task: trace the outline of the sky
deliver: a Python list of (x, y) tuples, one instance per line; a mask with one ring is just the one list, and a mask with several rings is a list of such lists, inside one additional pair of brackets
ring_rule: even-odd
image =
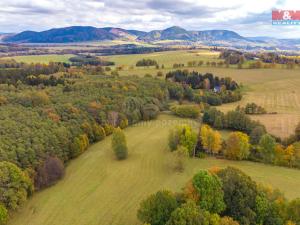
[(280, 38), (300, 38), (300, 25), (288, 26), (272, 26), (271, 21), (271, 13), (272, 9), (292, 10), (300, 10), (300, 0), (0, 0), (0, 33), (14, 33), (29, 30), (40, 31), (54, 28), (78, 25), (101, 27), (119, 27), (127, 29), (136, 29), (146, 31), (164, 29), (174, 25), (182, 27), (188, 30), (199, 30), (222, 29), (233, 30), (244, 36), (268, 36)]

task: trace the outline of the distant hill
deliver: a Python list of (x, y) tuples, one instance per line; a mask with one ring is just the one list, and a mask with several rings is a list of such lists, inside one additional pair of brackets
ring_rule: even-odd
[(26, 31), (12, 35), (0, 35), (0, 41), (18, 43), (59, 43), (82, 42), (92, 41), (115, 40), (127, 40), (131, 41), (134, 40), (144, 42), (152, 42), (168, 40), (178, 40), (183, 41), (186, 43), (191, 43), (195, 42), (207, 45), (237, 47), (251, 49), (255, 48), (270, 49), (274, 49), (278, 48), (283, 49), (290, 49), (299, 50), (300, 39), (279, 39), (267, 37), (244, 37), (233, 31), (227, 30), (215, 30), (193, 31), (189, 31), (177, 26), (175, 26), (162, 30), (155, 30), (147, 32), (136, 30), (128, 30), (120, 28), (109, 27), (99, 28), (88, 26), (71, 26), (73, 27), (57, 28), (40, 32), (30, 31)]
[(107, 40), (113, 40), (118, 38), (118, 35), (107, 31), (104, 29), (87, 26), (73, 26), (71, 27), (51, 29), (46, 31), (39, 32), (29, 31), (25, 31), (10, 37), (3, 39), (7, 42), (35, 43), (57, 43), (80, 42), (86, 41)]
[(140, 36), (139, 37), (138, 39), (141, 40), (151, 42), (151, 41), (168, 40), (188, 40), (193, 41), (193, 38), (189, 32), (182, 28), (177, 26), (173, 26), (164, 30), (157, 30), (151, 31)]

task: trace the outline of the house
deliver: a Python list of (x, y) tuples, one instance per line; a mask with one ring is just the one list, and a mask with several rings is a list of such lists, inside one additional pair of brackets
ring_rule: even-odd
[(214, 88), (214, 92), (217, 93), (221, 92), (221, 87), (219, 86), (215, 86)]

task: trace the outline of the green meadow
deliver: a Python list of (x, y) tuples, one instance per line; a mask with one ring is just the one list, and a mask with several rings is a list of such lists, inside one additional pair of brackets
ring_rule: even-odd
[(54, 54), (51, 54), (47, 55), (32, 55), (20, 56), (8, 57), (14, 59), (18, 62), (31, 63), (43, 63), (47, 64), (50, 62), (62, 62), (69, 63), (69, 58), (70, 58), (75, 55), (70, 54), (60, 55)]

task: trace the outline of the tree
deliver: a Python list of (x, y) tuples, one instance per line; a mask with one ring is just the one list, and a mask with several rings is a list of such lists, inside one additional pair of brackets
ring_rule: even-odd
[(195, 152), (195, 148), (197, 143), (197, 135), (195, 131), (190, 127), (192, 126), (184, 125), (180, 127), (181, 131), (180, 136), (180, 144), (188, 149), (189, 153), (190, 156), (194, 156)]
[(224, 194), (222, 188), (222, 184), (219, 178), (215, 175), (203, 170), (203, 171), (198, 172), (193, 178), (193, 185), (198, 193), (200, 197), (198, 203), (201, 208), (208, 211), (212, 213), (220, 213), (226, 208), (225, 204), (223, 200)]
[(158, 192), (149, 196), (148, 198), (141, 202), (140, 207), (137, 212), (137, 216), (141, 221), (145, 223), (149, 223), (152, 225), (165, 225), (166, 223), (169, 219), (171, 215), (171, 214), (178, 206), (176, 199), (173, 193), (172, 193), (168, 191), (158, 191)]
[(231, 167), (226, 167), (228, 168), (222, 170), (217, 173), (221, 180), (223, 185), (224, 196), (224, 200), (227, 207), (224, 212), (224, 215), (227, 215), (240, 222), (242, 225), (255, 224), (256, 219), (256, 215), (255, 211), (256, 205), (257, 187), (255, 182), (248, 176), (241, 171), (235, 168)]
[(291, 145), (287, 147), (285, 151), (285, 155), (284, 158), (288, 166), (292, 167), (294, 163), (295, 159), (295, 149), (293, 145)]
[(18, 208), (27, 198), (27, 197), (31, 195), (33, 191), (33, 186), (31, 181), (27, 174), (22, 171), (19, 167), (12, 163), (4, 161), (3, 160), (0, 164), (0, 201), (6, 208), (14, 210)]
[(93, 123), (94, 142), (95, 140), (96, 142), (99, 141), (103, 140), (105, 137), (105, 132), (104, 128), (100, 126), (95, 123), (94, 125)]
[(259, 144), (259, 142), (261, 138), (266, 132), (264, 127), (262, 126), (257, 126), (251, 131), (250, 136), (250, 140), (251, 144), (255, 145)]
[(38, 189), (44, 188), (52, 185), (59, 180), (64, 176), (64, 165), (62, 161), (59, 158), (55, 157), (48, 156), (42, 164), (37, 168), (37, 172), (35, 178), (35, 187)]
[(143, 120), (149, 120), (157, 118), (158, 114), (160, 110), (159, 110), (158, 106), (157, 106), (154, 104), (147, 104), (143, 106), (141, 112), (142, 110), (142, 116)]
[(222, 141), (221, 136), (219, 132), (212, 129), (207, 125), (202, 125), (200, 131), (200, 136), (202, 145), (205, 150), (210, 153), (217, 154), (218, 154), (221, 149), (222, 145)]
[(219, 114), (215, 119), (213, 126), (214, 127), (217, 129), (222, 129), (223, 127), (223, 121), (221, 116)]
[(172, 213), (170, 218), (166, 224), (167, 225), (200, 225), (209, 224), (210, 220), (210, 215), (209, 213), (204, 211), (198, 206), (193, 201), (189, 200), (181, 206), (174, 211)]
[(282, 145), (278, 144), (277, 144), (274, 149), (275, 155), (274, 164), (277, 165), (286, 165), (285, 156), (285, 150), (284, 150)]
[(203, 83), (204, 89), (209, 90), (210, 88), (210, 80), (207, 78), (204, 79), (204, 85)]
[(176, 171), (182, 172), (184, 170), (187, 158), (189, 156), (189, 152), (187, 148), (183, 146), (179, 146), (177, 150), (173, 152), (174, 158), (175, 167), (174, 167)]
[(280, 202), (282, 202), (282, 196), (280, 201), (276, 196), (275, 198), (273, 192), (271, 198), (266, 191), (267, 190), (259, 190), (258, 194), (256, 197), (256, 206), (255, 210), (256, 214), (256, 224), (270, 224), (279, 225), (283, 224), (284, 220), (282, 213), (280, 211)]
[(266, 134), (262, 136), (259, 142), (260, 152), (264, 161), (265, 162), (269, 163), (273, 163), (275, 158), (275, 152), (276, 140), (268, 134)]
[(168, 142), (169, 147), (171, 151), (175, 151), (176, 150), (180, 140), (179, 141), (180, 136), (179, 138), (179, 132), (178, 134), (177, 129), (173, 128), (175, 129), (172, 129), (169, 131)]
[(287, 211), (287, 212), (289, 220), (290, 220), (296, 223), (297, 225), (300, 224), (300, 198), (298, 198), (293, 200), (288, 204)]
[(176, 126), (174, 129), (170, 130), (169, 135), (169, 146), (171, 150), (172, 151), (176, 150), (179, 145), (183, 146), (188, 149), (189, 155), (192, 156), (194, 155), (195, 148), (197, 143), (197, 135), (189, 125), (179, 125), (181, 126)]
[(239, 160), (246, 159), (249, 155), (249, 148), (250, 146), (249, 141), (249, 136), (241, 132), (231, 132), (226, 142), (225, 156), (230, 159)]
[(116, 128), (114, 131), (112, 138), (112, 147), (116, 156), (118, 160), (126, 159), (128, 155), (128, 151), (125, 134), (124, 133), (120, 128)]
[(1, 204), (0, 205), (0, 225), (5, 225), (7, 223), (8, 217), (8, 212), (6, 208)]
[(230, 217), (224, 216), (226, 217), (222, 217), (218, 225), (239, 225), (239, 224), (238, 222), (234, 220)]

